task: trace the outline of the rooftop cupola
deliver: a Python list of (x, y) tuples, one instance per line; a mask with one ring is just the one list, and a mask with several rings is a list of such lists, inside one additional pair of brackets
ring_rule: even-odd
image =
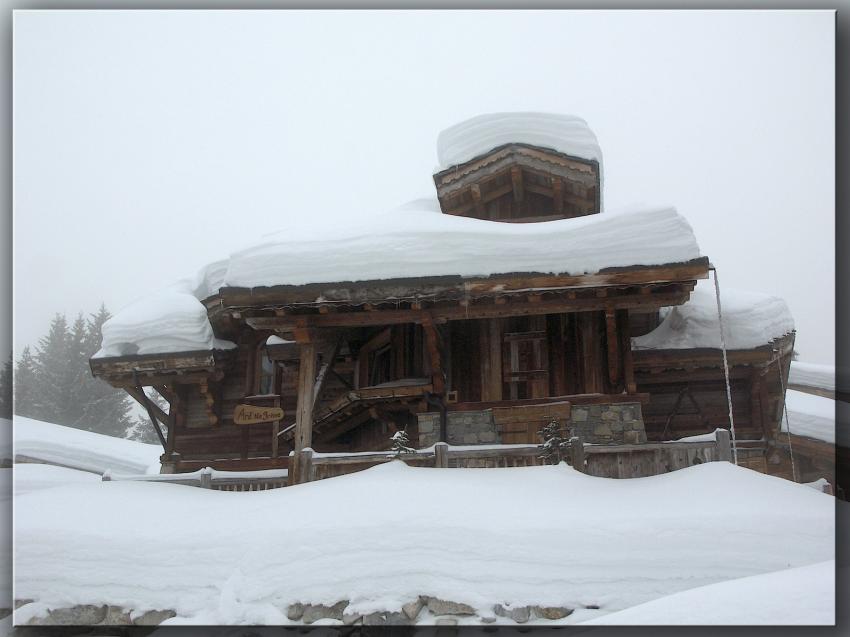
[(579, 217), (599, 212), (601, 207), (601, 152), (595, 136), (583, 119), (574, 116), (542, 113), (502, 113), (478, 116), (443, 131), (438, 138), (439, 169), (433, 176), (442, 212), (446, 214), (505, 222), (530, 222)]

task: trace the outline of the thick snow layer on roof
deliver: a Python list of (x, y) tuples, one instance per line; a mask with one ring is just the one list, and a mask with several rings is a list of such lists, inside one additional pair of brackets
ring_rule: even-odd
[(102, 346), (94, 357), (103, 357), (233, 348), (235, 344), (215, 338), (207, 316), (206, 309), (194, 294), (195, 290), (188, 281), (183, 281), (144, 297), (125, 307), (104, 323), (102, 330)]
[[(836, 402), (832, 399), (794, 390), (786, 390), (786, 404), (791, 431), (793, 435), (812, 438), (835, 444), (836, 434)], [(788, 427), (783, 417), (782, 424), (782, 431), (788, 431)]]
[[(493, 603), (563, 605), (580, 609), (561, 623), (574, 623), (698, 586), (834, 559), (834, 499), (807, 487), (722, 462), (707, 463), (660, 476), (628, 480), (597, 478), (576, 472), (566, 465), (482, 470), (413, 468), (396, 461), (358, 473), (277, 490), (232, 493), (158, 483), (120, 482), (75, 485), (32, 492), (16, 499), (16, 595), (56, 608), (76, 604), (113, 604), (142, 610), (173, 608), (179, 615), (167, 623), (224, 624), (287, 624), (286, 606), (294, 602), (333, 603), (347, 598), (350, 612), (393, 610), (423, 594), (464, 603), (491, 615)], [(23, 606), (16, 617), (21, 621), (34, 609)], [(553, 498), (569, 502), (569, 506), (552, 507)]]
[(698, 246), (689, 223), (672, 208), (663, 207), (605, 213), (578, 218), (526, 224), (509, 224), (434, 213), (431, 201), (408, 204), (401, 210), (360, 220), (355, 224), (319, 230), (312, 236), (287, 231), (268, 236), (262, 243), (232, 254), (223, 285), (245, 287), (450, 275), (477, 276), (515, 272), (567, 273), (576, 275), (595, 272), (608, 267), (661, 264), (686, 261), (700, 257)]
[(100, 474), (108, 470), (131, 474), (159, 472), (159, 457), (163, 451), (161, 446), (142, 443), (27, 418), (14, 416), (14, 438), (15, 454), (35, 459), (47, 463)]
[(633, 209), (543, 223), (507, 224), (440, 214), (436, 198), (412, 201), (387, 213), (328, 227), (305, 224), (267, 235), (260, 243), (245, 248), (200, 270), (192, 280), (187, 279), (141, 299), (117, 312), (103, 327), (103, 345), (96, 357), (162, 353), (234, 347), (233, 343), (215, 340), (201, 300), (217, 292), (221, 286), (248, 287), (453, 275), (473, 277), (515, 272), (587, 274), (607, 268), (684, 262), (702, 256), (689, 223), (671, 207)]
[[(721, 344), (715, 292), (712, 280), (701, 280), (697, 285), (687, 303), (667, 309), (664, 319), (656, 329), (645, 335), (632, 339), (633, 349), (665, 349), (720, 348)], [(786, 303), (779, 297), (762, 294), (721, 288), (721, 301), (726, 345), (727, 349), (749, 349), (766, 344), (793, 331), (794, 322)]]
[(732, 580), (695, 588), (677, 593), (583, 623), (583, 625), (774, 625), (832, 625), (835, 621), (835, 559), (815, 564)]
[(571, 156), (602, 162), (602, 154), (596, 136), (583, 119), (573, 115), (531, 112), (511, 112), (480, 115), (459, 123), (439, 133), (437, 144), (438, 160), (442, 169), (466, 162), (499, 146), (510, 143), (522, 143), (552, 149)]
[(788, 383), (834, 391), (835, 390), (836, 374), (835, 367), (831, 365), (815, 364), (798, 361), (792, 361), (788, 381)]

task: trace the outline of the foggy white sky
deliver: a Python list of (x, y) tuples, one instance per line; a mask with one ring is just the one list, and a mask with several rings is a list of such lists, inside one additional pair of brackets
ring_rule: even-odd
[(721, 285), (783, 295), (797, 323), (797, 349), (806, 362), (834, 363), (834, 14), (830, 12), (232, 12), (72, 12), (18, 12), (14, 19), (15, 353), (44, 333), (54, 312), (94, 312), (102, 300), (113, 312), (140, 295), (186, 275), (300, 216), (328, 225), (338, 219), (375, 214), (415, 197), (432, 196), (437, 133), (458, 121), (484, 112), (534, 110), (577, 114), (587, 120), (603, 147), (606, 208), (638, 203), (674, 205), (691, 222), (703, 253), (718, 267)]

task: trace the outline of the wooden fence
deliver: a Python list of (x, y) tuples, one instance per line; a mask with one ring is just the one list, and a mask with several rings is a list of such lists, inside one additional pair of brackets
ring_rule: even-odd
[[(495, 468), (535, 466), (545, 464), (537, 445), (507, 445), (453, 446), (440, 442), (431, 448), (400, 454), (390, 451), (354, 453), (317, 453), (308, 448), (299, 452), (293, 460), (293, 476), (287, 476), (286, 470), (234, 472), (216, 471), (208, 468), (185, 474), (164, 474), (145, 476), (115, 476), (105, 473), (102, 480), (125, 480), (156, 481), (190, 485), (220, 490), (243, 491), (262, 490), (329, 478), (355, 472), (397, 459), (411, 466), (441, 468)], [(730, 436), (727, 430), (717, 429), (715, 440), (649, 443), (628, 445), (604, 445), (586, 444), (578, 437), (570, 439), (565, 460), (576, 469), (591, 476), (617, 478), (638, 478), (665, 473), (705, 462), (732, 461)]]

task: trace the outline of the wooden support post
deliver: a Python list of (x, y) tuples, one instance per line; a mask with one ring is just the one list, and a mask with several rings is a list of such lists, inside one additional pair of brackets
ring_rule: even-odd
[(563, 214), (563, 206), (564, 200), (562, 182), (559, 177), (552, 177), (552, 183), (554, 212), (557, 214)]
[(619, 319), (618, 323), (619, 333), (621, 341), (621, 346), (623, 365), (623, 378), (625, 389), (628, 394), (632, 394), (637, 393), (634, 371), (633, 359), (631, 345), (629, 310), (618, 310)]
[(482, 393), (482, 401), (498, 401), (502, 399), (502, 365), (501, 342), (502, 335), (500, 319), (485, 319), (480, 322), (480, 355), (482, 363), (482, 377), (481, 381)]
[(201, 470), (199, 479), (201, 488), (212, 489), (212, 470), (208, 467)]
[(599, 346), (596, 327), (597, 317), (596, 312), (583, 312), (579, 314), (580, 320), (580, 329), (582, 360), (582, 366), (584, 382), (584, 393), (602, 393), (601, 372), (599, 356)]
[(619, 360), (618, 339), (618, 332), (616, 322), (616, 316), (614, 310), (610, 309), (605, 311), (608, 367), (608, 378), (612, 387), (616, 391), (620, 378), (619, 370), (620, 366)]
[(515, 166), (511, 168), (511, 176), (514, 201), (517, 203), (522, 203), (524, 199), (524, 186), (522, 170), (519, 166)]
[(583, 473), (585, 472), (585, 460), (584, 445), (582, 440), (580, 437), (574, 436), (569, 440), (571, 464), (574, 469)]
[(435, 468), (448, 468), (448, 447), (447, 443), (443, 442), (439, 442), (435, 444)]
[(443, 395), (445, 391), (445, 381), (441, 356), (440, 337), (435, 325), (429, 318), (422, 323), (428, 351), (431, 369), (433, 392), (434, 394)]
[(473, 200), (475, 209), (477, 214), (483, 219), (485, 213), (484, 206), (482, 201), (480, 188), (478, 184), (473, 184), (470, 188), (470, 192)]
[(312, 462), (313, 452), (311, 448), (306, 448), (297, 452), (295, 456), (297, 458), (296, 465), (297, 484), (301, 484), (309, 482), (313, 479), (313, 466)]
[(316, 375), (316, 345), (314, 341), (300, 342), (300, 358), (298, 391), (297, 396), (296, 423), (294, 440), (296, 453), (311, 445), (312, 441), (313, 411), (313, 400)]
[(715, 433), (716, 439), (717, 457), (718, 461), (723, 461), (732, 462), (733, 455), (732, 454), (730, 430), (725, 429), (717, 429)]

